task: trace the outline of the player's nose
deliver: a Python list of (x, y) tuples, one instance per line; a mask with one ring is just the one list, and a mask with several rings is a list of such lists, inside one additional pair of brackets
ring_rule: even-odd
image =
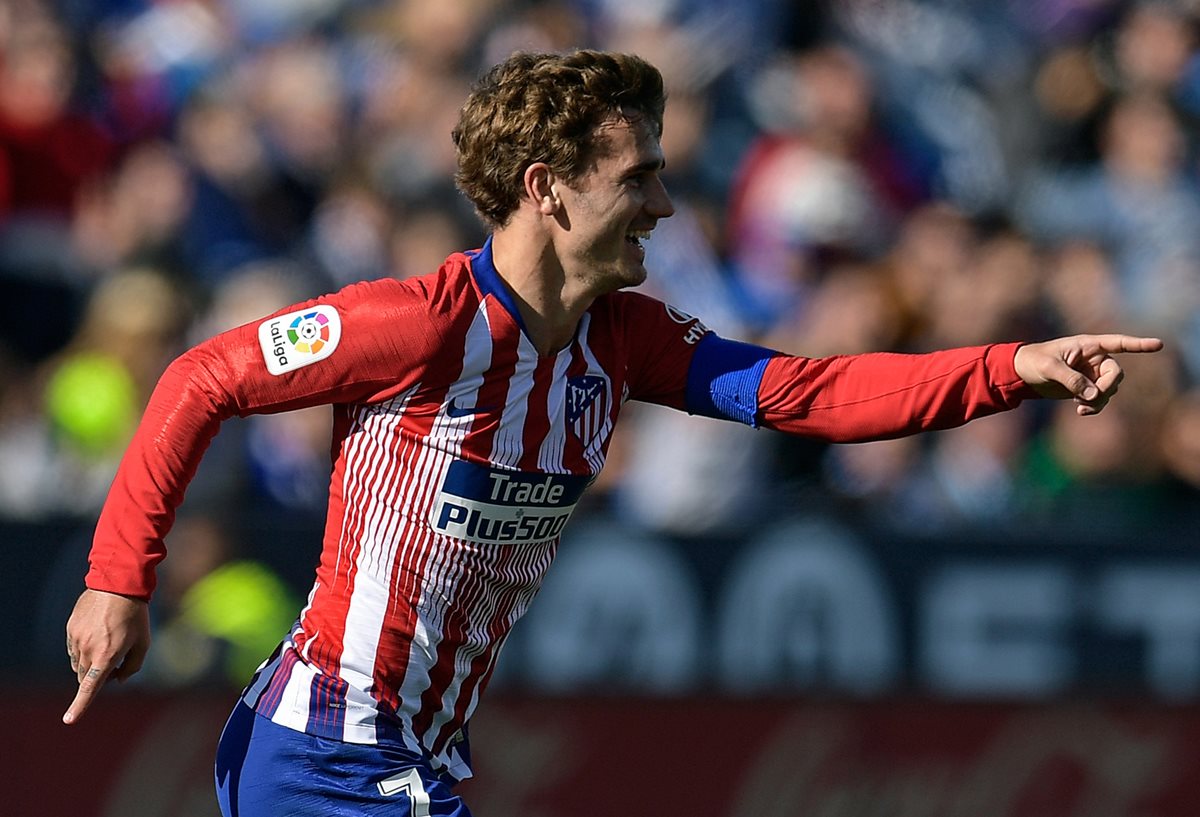
[(647, 198), (646, 210), (657, 219), (667, 218), (674, 214), (675, 210), (671, 197), (661, 179), (655, 175), (652, 187)]

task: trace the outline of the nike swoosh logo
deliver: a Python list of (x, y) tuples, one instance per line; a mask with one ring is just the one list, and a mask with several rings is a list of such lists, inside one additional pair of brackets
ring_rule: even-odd
[(452, 398), (446, 408), (446, 416), (453, 418), (458, 418), (469, 417), (484, 412), (491, 411), (490, 407), (473, 406), (467, 407), (457, 405), (456, 398)]

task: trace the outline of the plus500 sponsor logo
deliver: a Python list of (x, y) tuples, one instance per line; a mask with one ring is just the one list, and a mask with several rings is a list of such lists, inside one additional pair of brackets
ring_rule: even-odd
[(434, 505), (430, 522), (438, 532), (456, 538), (484, 544), (523, 544), (549, 541), (558, 537), (570, 516), (589, 478), (577, 475), (531, 474), (496, 469), (456, 460), (450, 467)]

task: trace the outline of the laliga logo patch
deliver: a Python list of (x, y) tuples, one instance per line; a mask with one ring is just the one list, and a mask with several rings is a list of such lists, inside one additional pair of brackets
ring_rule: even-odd
[(268, 371), (273, 375), (280, 375), (317, 362), (330, 356), (340, 342), (341, 328), (340, 316), (332, 306), (323, 305), (313, 307), (268, 319), (259, 326), (258, 337)]

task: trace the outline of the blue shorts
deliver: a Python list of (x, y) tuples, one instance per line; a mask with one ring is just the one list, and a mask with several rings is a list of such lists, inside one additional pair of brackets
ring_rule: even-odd
[(417, 756), (396, 747), (354, 744), (307, 734), (278, 725), (239, 702), (226, 724), (218, 746), (216, 762), (216, 786), (221, 814), (227, 817), (471, 817), (462, 799)]

